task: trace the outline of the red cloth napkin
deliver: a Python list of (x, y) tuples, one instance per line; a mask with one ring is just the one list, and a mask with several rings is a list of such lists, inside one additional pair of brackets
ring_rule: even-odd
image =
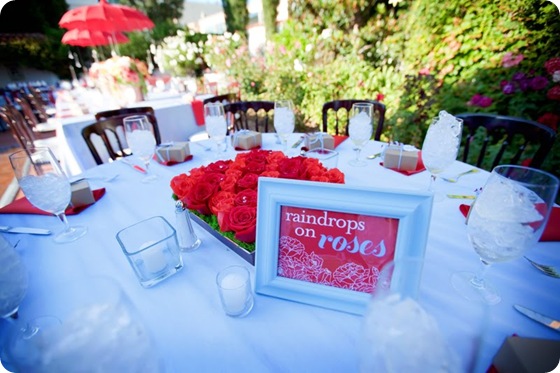
[(166, 161), (162, 162), (158, 157), (154, 156), (153, 159), (161, 165), (170, 166), (188, 161), (192, 159), (193, 157), (193, 155), (187, 155), (183, 161), (184, 162), (170, 161)]
[[(422, 160), (421, 151), (419, 151), (418, 154), (418, 161), (416, 169), (414, 170), (407, 171), (403, 170), (399, 170), (392, 168), (387, 168), (400, 173), (404, 175), (409, 176), (423, 171), (426, 169), (424, 165)], [(383, 162), (379, 162), (381, 163), (379, 164), (383, 166)]]
[[(52, 215), (51, 213), (38, 209), (29, 202), (25, 196), (16, 200), (0, 209), (0, 213), (4, 213), (31, 214), (48, 215)], [(90, 206), (91, 205), (87, 205), (76, 207), (75, 208), (70, 206), (65, 211), (66, 215), (74, 215), (78, 214)], [(95, 201), (98, 201), (105, 193), (105, 188), (101, 188), (92, 191)]]
[(205, 124), (204, 113), (204, 106), (202, 101), (194, 99), (191, 103), (191, 105), (195, 119), (197, 126), (201, 126)]
[[(549, 219), (541, 237), (539, 241), (560, 241), (560, 207), (552, 207), (552, 210)], [(459, 208), (461, 212), (465, 217), (467, 216), (471, 206), (466, 204), (460, 204)]]
[(347, 139), (348, 139), (348, 136), (340, 135), (333, 135), (334, 141), (334, 148), (336, 149), (338, 146), (339, 145)]
[(235, 147), (235, 150), (238, 151), (244, 151), (253, 150), (257, 150), (261, 149), (261, 146), (259, 145), (256, 146), (249, 149), (244, 149), (239, 147)]

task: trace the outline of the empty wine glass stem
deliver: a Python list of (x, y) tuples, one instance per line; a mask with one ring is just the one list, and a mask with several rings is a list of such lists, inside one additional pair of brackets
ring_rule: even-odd
[(62, 213), (56, 214), (55, 214), (64, 225), (64, 231), (65, 231), (69, 230), (70, 226), (67, 219), (66, 215), (63, 211)]
[(434, 190), (435, 183), (436, 179), (436, 175), (432, 174), (430, 174), (430, 181), (428, 190), (431, 192), (435, 191)]
[(479, 289), (481, 289), (485, 288), (485, 275), (491, 264), (481, 259), (481, 265), (478, 270), (470, 281), (473, 286)]
[(356, 147), (358, 148), (355, 148), (356, 155), (356, 159), (354, 160), (359, 161), (361, 151), (361, 147)]

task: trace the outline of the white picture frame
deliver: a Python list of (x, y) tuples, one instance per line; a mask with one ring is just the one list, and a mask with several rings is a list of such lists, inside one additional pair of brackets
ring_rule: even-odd
[[(295, 241), (291, 237), (279, 235), (281, 231), (294, 228), (296, 236), (317, 242), (319, 246), (304, 249), (312, 252), (304, 255), (324, 256), (328, 249), (337, 253), (328, 253), (329, 257), (351, 253), (362, 258), (371, 253), (372, 244), (364, 251), (364, 244), (352, 246), (348, 239), (338, 237), (334, 239), (322, 232), (317, 239), (315, 232), (303, 236), (303, 228), (294, 223), (295, 217), (302, 216), (288, 211), (313, 212), (331, 216), (348, 217), (346, 233), (350, 232), (351, 221), (358, 220), (393, 222), (394, 232), (386, 237), (392, 238), (392, 258), (383, 258), (378, 251), (379, 257), (395, 263), (389, 290), (398, 292), (404, 296), (416, 297), (418, 293), (431, 216), (433, 194), (427, 191), (412, 191), (388, 190), (329, 183), (259, 177), (255, 270), (255, 293), (360, 315), (364, 314), (371, 296), (368, 292), (342, 288), (317, 276), (311, 281), (292, 278), (279, 274), (285, 273), (286, 247), (283, 243)], [(321, 268), (331, 280), (336, 273)], [(369, 231), (365, 229), (360, 234), (367, 237)], [(386, 234), (378, 230), (375, 234)], [(353, 253), (358, 246), (360, 250)]]

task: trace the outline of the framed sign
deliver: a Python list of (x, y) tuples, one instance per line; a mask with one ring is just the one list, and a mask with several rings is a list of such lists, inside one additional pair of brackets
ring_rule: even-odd
[(256, 248), (256, 274), (255, 289), (257, 293), (357, 314), (363, 314), (383, 269), (395, 263), (389, 288), (411, 298), (417, 295), (428, 233), (433, 198), (431, 193), (420, 191), (395, 191), (345, 185), (259, 177)]

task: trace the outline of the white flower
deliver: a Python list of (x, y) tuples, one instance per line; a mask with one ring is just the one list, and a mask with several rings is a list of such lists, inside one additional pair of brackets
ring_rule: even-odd
[(323, 30), (320, 36), (321, 39), (327, 39), (331, 37), (332, 35), (332, 30), (328, 28)]
[(558, 70), (553, 73), (552, 81), (553, 80), (555, 82), (560, 82), (560, 70)]
[(232, 37), (232, 40), (236, 42), (237, 42), (241, 39), (240, 38), (239, 34), (235, 33)]
[(299, 72), (303, 71), (304, 67), (300, 60), (299, 59), (295, 59), (294, 62), (294, 70)]

